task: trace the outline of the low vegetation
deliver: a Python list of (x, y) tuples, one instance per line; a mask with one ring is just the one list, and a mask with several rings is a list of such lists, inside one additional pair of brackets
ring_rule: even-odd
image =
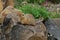
[[(15, 4), (15, 8), (20, 9), (18, 10), (22, 10), (22, 12), (26, 13), (24, 14), (29, 14), (27, 13), (31, 14), (37, 19), (41, 17), (43, 17), (45, 19), (50, 17), (51, 18), (60, 18), (60, 14), (56, 14), (52, 12), (48, 12), (48, 10), (44, 7), (39, 4), (41, 4), (46, 1), (44, 0), (15, 0), (19, 3), (17, 4)], [(51, 2), (55, 3), (59, 3), (60, 1), (60, 0), (48, 0)], [(26, 5), (22, 5), (22, 1), (23, 3), (24, 1), (28, 3)]]
[(38, 5), (33, 5), (29, 4), (28, 6), (28, 4), (21, 7), (19, 5), (18, 7), (14, 6), (20, 10), (22, 10), (25, 14), (30, 13), (31, 14), (36, 18), (42, 17), (45, 18), (49, 17), (49, 13), (46, 8)]

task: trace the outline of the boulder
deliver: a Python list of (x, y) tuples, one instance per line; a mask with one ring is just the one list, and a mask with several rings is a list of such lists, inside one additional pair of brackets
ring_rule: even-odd
[(48, 33), (51, 33), (49, 34), (53, 35), (54, 38), (53, 39), (55, 38), (59, 40), (60, 40), (60, 28), (59, 24), (60, 22), (59, 18), (55, 19), (50, 19), (50, 18), (46, 20), (45, 23)]
[(10, 33), (6, 34), (5, 37), (7, 40), (47, 40), (47, 32), (45, 27), (43, 23), (41, 22), (38, 23), (34, 26), (28, 25), (24, 25), (20, 24), (14, 25)]

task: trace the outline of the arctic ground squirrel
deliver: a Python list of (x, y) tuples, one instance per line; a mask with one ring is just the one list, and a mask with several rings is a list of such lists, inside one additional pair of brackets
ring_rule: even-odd
[(22, 20), (20, 20), (22, 24), (34, 25), (35, 25), (35, 20), (32, 14), (25, 14), (19, 18)]

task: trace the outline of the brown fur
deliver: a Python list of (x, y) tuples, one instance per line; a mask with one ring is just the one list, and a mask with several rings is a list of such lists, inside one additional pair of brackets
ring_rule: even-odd
[(35, 25), (35, 20), (33, 16), (34, 15), (28, 14), (24, 14), (26, 15), (19, 17), (21, 18), (21, 22), (22, 24), (26, 24)]

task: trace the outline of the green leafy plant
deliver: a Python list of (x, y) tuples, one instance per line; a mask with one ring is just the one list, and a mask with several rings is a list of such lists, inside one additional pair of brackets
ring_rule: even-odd
[(36, 18), (42, 17), (45, 18), (49, 17), (49, 12), (45, 9), (47, 8), (37, 5), (25, 5), (21, 7), (16, 7), (20, 10), (21, 10), (26, 14), (30, 13), (31, 14)]

